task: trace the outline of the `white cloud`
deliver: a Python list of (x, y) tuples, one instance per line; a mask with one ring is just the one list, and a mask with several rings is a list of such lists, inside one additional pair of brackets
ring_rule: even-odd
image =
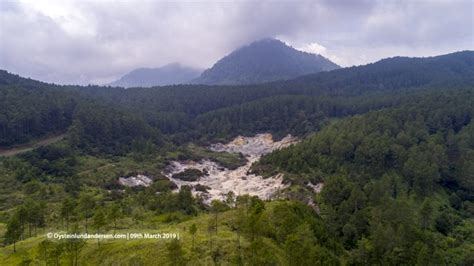
[(278, 37), (301, 50), (320, 54), (343, 66), (357, 65), (375, 61), (384, 57), (399, 55), (420, 56), (432, 55), (473, 48), (473, 4), (472, 0), (438, 1), (421, 0), (413, 1), (334, 1), (330, 0), (308, 1), (184, 1), (172, 2), (168, 1), (54, 0), (43, 0), (17, 1), (0, 0), (0, 68), (38, 79), (63, 83), (107, 82), (137, 67), (155, 67), (176, 61), (196, 67), (210, 67), (214, 62), (234, 49), (254, 40), (266, 37)]
[(322, 55), (326, 53), (327, 49), (327, 48), (320, 44), (316, 42), (311, 42), (313, 43), (309, 43), (304, 46), (297, 48), (298, 50), (310, 53), (319, 54), (321, 54)]

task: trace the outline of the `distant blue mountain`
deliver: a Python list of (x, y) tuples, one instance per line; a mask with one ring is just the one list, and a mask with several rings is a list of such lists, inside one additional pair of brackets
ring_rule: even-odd
[(199, 76), (202, 70), (195, 69), (190, 67), (183, 66), (178, 63), (173, 63), (157, 68), (139, 68), (132, 71), (128, 73), (119, 79), (107, 85), (113, 86), (126, 87), (147, 87), (168, 85), (181, 84), (185, 84)]

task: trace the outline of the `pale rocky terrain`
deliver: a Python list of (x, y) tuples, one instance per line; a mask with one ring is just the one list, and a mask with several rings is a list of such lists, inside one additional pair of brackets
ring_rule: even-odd
[(306, 185), (312, 188), (315, 193), (320, 193), (322, 191), (324, 184), (325, 183), (319, 183), (315, 185), (310, 182)]
[[(256, 162), (264, 155), (278, 149), (286, 147), (297, 142), (297, 139), (289, 135), (279, 141), (274, 141), (271, 134), (259, 134), (253, 137), (247, 137), (239, 136), (230, 142), (226, 144), (221, 143), (213, 144), (208, 148), (213, 151), (219, 152), (240, 153), (244, 155), (247, 160), (246, 164), (233, 170), (228, 169), (211, 160), (191, 161), (172, 161), (163, 174), (178, 186), (178, 191), (181, 186), (187, 185), (193, 188), (193, 194), (203, 197), (205, 202), (209, 203), (214, 199), (224, 200), (229, 192), (233, 192), (236, 195), (248, 194), (257, 196), (262, 199), (269, 199), (273, 198), (283, 189), (289, 186), (288, 184), (283, 184), (283, 177), (281, 174), (268, 178), (249, 173), (252, 164)], [(135, 176), (125, 177), (119, 177), (119, 183), (124, 186), (130, 187), (143, 186), (147, 187), (152, 185), (153, 179), (145, 175), (139, 174)], [(185, 171), (187, 169), (197, 169), (208, 174), (195, 181), (186, 181), (171, 177), (175, 174)], [(308, 182), (307, 186), (311, 188), (315, 193), (320, 193), (323, 187), (323, 183), (313, 184)], [(193, 187), (199, 184), (208, 188), (207, 192), (197, 191)]]
[[(269, 153), (274, 150), (286, 147), (297, 142), (297, 139), (289, 135), (279, 141), (274, 141), (271, 134), (259, 134), (253, 137), (246, 137), (240, 136), (226, 144), (219, 143), (211, 145), (208, 149), (219, 152), (242, 153), (246, 158), (248, 163), (234, 170), (227, 169), (209, 160), (203, 160), (198, 162), (192, 161), (173, 161), (164, 173), (168, 178), (179, 186), (188, 185), (192, 187), (198, 184), (210, 187), (207, 193), (193, 190), (193, 193), (202, 196), (208, 204), (213, 198), (223, 200), (228, 192), (232, 192), (236, 195), (246, 194), (255, 195), (263, 199), (269, 199), (275, 196), (279, 191), (288, 186), (282, 183), (283, 179), (281, 175), (267, 178), (247, 173), (253, 163), (259, 160), (262, 155)], [(172, 178), (173, 174), (179, 173), (190, 168), (208, 172), (207, 176), (201, 177), (199, 181), (189, 182)]]
[(125, 177), (120, 177), (119, 179), (119, 183), (124, 186), (131, 187), (139, 186), (143, 186), (147, 187), (151, 185), (153, 181), (152, 180), (150, 177), (143, 175), (139, 174), (135, 176)]

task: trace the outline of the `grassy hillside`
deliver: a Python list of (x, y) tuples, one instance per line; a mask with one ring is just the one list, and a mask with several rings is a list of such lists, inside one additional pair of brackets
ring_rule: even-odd
[[(251, 248), (252, 242), (246, 237), (239, 235), (235, 228), (239, 213), (236, 209), (218, 213), (218, 231), (208, 230), (210, 224), (215, 220), (214, 214), (201, 214), (196, 217), (188, 218), (184, 221), (167, 223), (168, 215), (159, 216), (148, 214), (144, 221), (137, 223), (127, 219), (120, 221), (120, 228), (115, 233), (174, 233), (179, 235), (178, 246), (172, 239), (102, 240), (99, 247), (96, 240), (88, 240), (78, 254), (78, 265), (173, 265), (175, 259), (182, 255), (183, 263), (190, 263), (190, 265), (234, 265), (240, 262), (249, 263), (270, 257), (277, 265), (289, 265), (289, 261), (284, 249), (273, 238), (261, 235), (257, 241), (260, 246), (257, 250), (265, 252), (257, 259)], [(6, 246), (0, 249), (0, 260), (3, 265), (18, 265), (29, 262), (33, 265), (43, 265), (42, 251), (39, 247), (41, 242), (47, 238), (44, 233), (36, 237), (32, 237), (17, 243), (15, 254), (13, 250), (13, 245)], [(264, 215), (270, 215), (274, 212), (274, 208), (283, 203), (267, 203)], [(67, 265), (70, 261), (71, 254), (65, 250), (59, 260), (61, 264)], [(194, 238), (194, 249), (193, 246), (193, 235), (189, 232), (193, 224), (198, 228)], [(57, 228), (46, 228), (44, 232), (58, 232)], [(53, 240), (54, 243), (65, 243), (66, 241)], [(54, 259), (53, 253), (48, 253), (49, 259)], [(182, 249), (182, 253), (176, 252), (175, 248)]]

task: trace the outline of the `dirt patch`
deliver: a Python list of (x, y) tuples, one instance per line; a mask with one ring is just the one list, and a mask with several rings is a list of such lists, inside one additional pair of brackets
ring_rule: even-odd
[(48, 136), (50, 137), (40, 139), (35, 141), (31, 143), (22, 145), (7, 149), (0, 148), (0, 156), (11, 157), (9, 156), (14, 156), (18, 154), (33, 150), (37, 148), (55, 143), (65, 138), (66, 134), (60, 134), (62, 135)]

